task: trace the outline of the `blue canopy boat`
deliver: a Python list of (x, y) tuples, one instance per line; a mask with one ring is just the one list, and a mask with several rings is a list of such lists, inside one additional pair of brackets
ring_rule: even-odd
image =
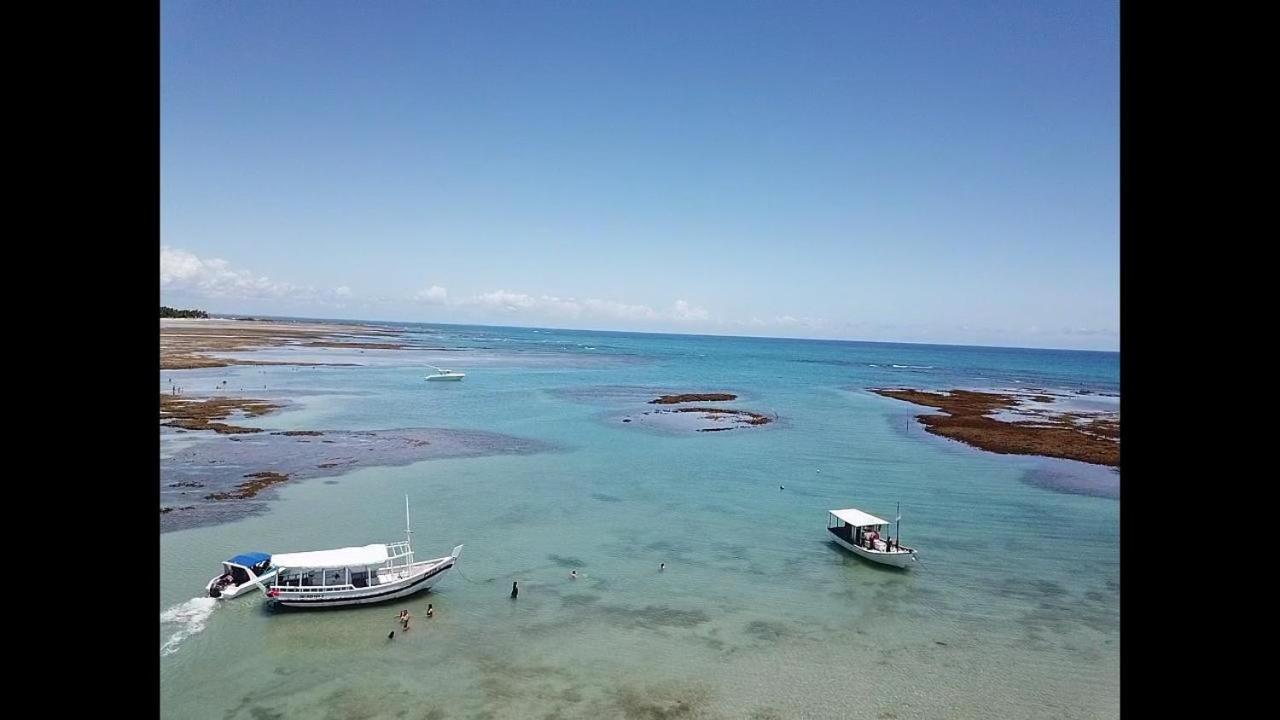
[(271, 565), (271, 554), (260, 552), (250, 552), (237, 555), (223, 562), (223, 573), (210, 580), (206, 587), (209, 596), (221, 599), (233, 598), (254, 587), (263, 588), (263, 584), (274, 579), (278, 570)]

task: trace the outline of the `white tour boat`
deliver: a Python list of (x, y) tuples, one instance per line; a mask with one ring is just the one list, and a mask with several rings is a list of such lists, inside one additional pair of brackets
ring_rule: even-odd
[(279, 571), (274, 584), (266, 592), (273, 605), (297, 608), (324, 608), (376, 603), (399, 599), (432, 588), (458, 561), (464, 545), (455, 546), (450, 555), (416, 563), (410, 541), (408, 498), (406, 496), (406, 541), (326, 550), (275, 555), (272, 559)]
[(465, 377), (465, 373), (453, 370), (441, 368), (434, 366), (429, 366), (436, 370), (436, 374), (425, 376), (425, 380), (430, 381), (457, 381), (461, 380)]
[(261, 552), (250, 552), (237, 555), (222, 563), (223, 573), (210, 580), (205, 589), (210, 597), (222, 599), (233, 598), (254, 587), (263, 587), (262, 583), (270, 582), (277, 574), (277, 568), (272, 567), (270, 554)]
[(887, 521), (854, 508), (829, 510), (828, 529), (836, 543), (867, 560), (904, 569), (916, 558), (916, 549), (900, 545), (900, 515), (896, 520), (899, 524), (899, 529), (896, 538), (880, 538), (881, 530), (889, 525)]

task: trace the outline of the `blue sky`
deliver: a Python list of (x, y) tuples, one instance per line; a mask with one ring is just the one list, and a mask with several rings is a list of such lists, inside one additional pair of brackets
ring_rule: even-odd
[(284, 2), (166, 2), (161, 7), (161, 301), (213, 311), (397, 320), (1116, 350), (1119, 340), (1119, 10), (1116, 2)]

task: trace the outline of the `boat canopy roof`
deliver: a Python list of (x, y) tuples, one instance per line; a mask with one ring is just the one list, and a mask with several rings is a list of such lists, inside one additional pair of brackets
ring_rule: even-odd
[(271, 554), (260, 552), (248, 552), (231, 557), (227, 562), (240, 565), (247, 567), (251, 567), (260, 563), (271, 559)]
[(293, 569), (323, 569), (381, 565), (388, 560), (388, 550), (386, 544), (371, 544), (371, 545), (316, 551), (282, 554), (275, 555), (272, 560), (277, 567)]
[(830, 514), (843, 521), (850, 526), (859, 527), (886, 525), (891, 524), (887, 521), (854, 508), (846, 508), (848, 509), (831, 510)]

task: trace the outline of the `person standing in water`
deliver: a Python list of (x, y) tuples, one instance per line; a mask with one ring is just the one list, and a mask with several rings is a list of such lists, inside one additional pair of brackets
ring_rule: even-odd
[(513, 581), (512, 589), (510, 595), (510, 599), (516, 599), (518, 595), (518, 589), (517, 582)]
[(426, 617), (430, 618), (434, 616), (434, 612), (433, 605), (429, 603), (426, 613)]
[(576, 570), (577, 569), (575, 569), (571, 571), (571, 579), (572, 579), (576, 580), (578, 576)]
[(660, 565), (660, 572), (665, 570), (665, 562), (661, 562)]

